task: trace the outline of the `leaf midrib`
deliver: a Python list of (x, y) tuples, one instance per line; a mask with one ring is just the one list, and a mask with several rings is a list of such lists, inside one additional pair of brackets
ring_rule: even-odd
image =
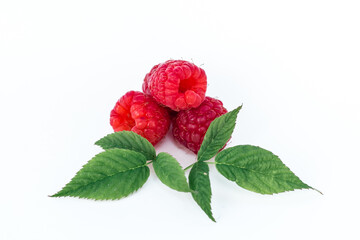
[[(146, 159), (149, 160), (154, 160), (155, 157), (153, 153), (151, 153), (147, 152), (142, 149), (140, 149), (140, 150), (133, 147), (132, 146), (130, 142), (126, 142), (127, 146), (126, 144), (126, 149), (137, 152), (142, 153), (145, 157), (146, 158), (151, 155), (152, 158), (150, 159)], [(125, 148), (115, 147), (112, 147), (110, 148), (107, 149), (123, 149)], [(116, 145), (117, 143), (116, 141), (110, 140), (113, 145)], [(147, 148), (147, 146), (143, 147), (146, 148)], [(136, 139), (132, 139), (135, 140), (136, 142)], [(131, 137), (133, 137), (132, 135)], [(124, 139), (126, 139), (125, 137)]]
[[(278, 176), (274, 175), (267, 174), (262, 172), (251, 169), (245, 168), (246, 167), (241, 167), (236, 165), (223, 163), (217, 162), (216, 163), (216, 164), (229, 166), (242, 169), (247, 171), (256, 173), (261, 174), (265, 176), (274, 177), (272, 178), (278, 179), (289, 182), (295, 183), (296, 182), (288, 181), (285, 179), (279, 178)], [(295, 173), (294, 176), (296, 177)]]
[[(208, 145), (209, 147), (214, 140), (215, 142), (215, 138), (220, 134), (216, 134), (218, 135), (214, 135), (216, 136), (211, 138), (207, 147), (208, 149)], [(199, 156), (198, 155), (198, 160), (201, 161), (203, 160), (201, 160), (204, 155), (205, 153), (206, 155), (206, 151), (202, 151), (204, 152)], [(224, 122), (225, 124), (226, 126), (226, 123), (230, 120), (225, 118)]]
[(87, 186), (95, 184), (98, 182), (99, 182), (105, 179), (105, 178), (109, 178), (122, 173), (133, 170), (143, 167), (146, 167), (146, 162), (145, 164), (134, 168), (130, 168), (126, 170), (117, 172), (117, 173), (104, 177), (93, 182), (88, 183), (78, 187), (77, 188), (66, 191), (64, 192), (66, 193), (78, 190)]

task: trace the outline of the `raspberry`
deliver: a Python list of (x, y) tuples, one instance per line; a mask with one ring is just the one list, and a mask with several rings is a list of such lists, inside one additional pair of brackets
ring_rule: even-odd
[(173, 122), (173, 135), (176, 140), (185, 146), (196, 154), (199, 150), (204, 137), (207, 130), (211, 122), (216, 118), (226, 113), (228, 111), (223, 107), (223, 103), (219, 100), (210, 97), (206, 97), (202, 104), (197, 108), (181, 111), (177, 115)]
[(176, 111), (189, 109), (198, 107), (204, 100), (207, 86), (207, 78), (204, 70), (189, 62), (181, 60), (170, 60), (154, 66), (148, 74), (146, 74), (143, 85), (143, 92), (146, 94), (152, 95), (157, 102)]
[(170, 117), (166, 108), (160, 107), (152, 97), (136, 91), (129, 91), (117, 101), (115, 106), (111, 112), (110, 117), (110, 124), (113, 128), (115, 132), (125, 130), (134, 132), (146, 138), (151, 143), (154, 145), (160, 141), (166, 134), (170, 125)]

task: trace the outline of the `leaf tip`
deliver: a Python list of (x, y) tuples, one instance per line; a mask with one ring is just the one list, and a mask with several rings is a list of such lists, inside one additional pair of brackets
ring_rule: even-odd
[(186, 189), (184, 190), (187, 190), (183, 192), (190, 192), (191, 193), (193, 191), (188, 185)]
[(100, 146), (100, 141), (103, 139), (101, 139), (97, 140), (94, 144), (94, 145), (99, 146)]
[(210, 219), (215, 223), (216, 223), (216, 221), (214, 217), (212, 215), (211, 217), (209, 216)]
[(240, 109), (241, 110), (243, 106), (243, 104), (239, 106), (232, 111), (237, 113), (235, 114), (239, 113)]
[(62, 197), (58, 194), (60, 193), (54, 193), (56, 194), (49, 195), (47, 196), (53, 198), (58, 197)]
[(192, 190), (188, 187), (187, 189), (186, 187), (180, 188), (176, 188), (168, 186), (170, 187), (170, 188), (179, 192), (187, 193), (191, 193), (194, 191)]
[(107, 135), (101, 138), (94, 143), (94, 145), (101, 147), (102, 147), (103, 142), (105, 138), (110, 137), (108, 136), (112, 134), (110, 133), (111, 134), (107, 134)]
[(315, 188), (311, 187), (309, 188), (321, 194), (322, 195), (324, 195), (321, 191)]

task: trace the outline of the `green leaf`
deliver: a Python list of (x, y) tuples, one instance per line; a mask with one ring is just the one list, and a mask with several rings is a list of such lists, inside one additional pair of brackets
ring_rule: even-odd
[(207, 215), (211, 220), (215, 222), (215, 220), (212, 214), (211, 207), (211, 194), (212, 196), (209, 175), (209, 168), (206, 162), (196, 162), (192, 168), (189, 175), (189, 181), (190, 189), (194, 191), (191, 192), (194, 199), (201, 208)]
[(220, 149), (224, 147), (226, 143), (230, 138), (235, 126), (237, 115), (240, 110), (243, 107), (241, 106), (232, 111), (225, 114), (215, 119), (210, 125), (205, 135), (201, 146), (198, 152), (198, 161), (204, 161), (210, 159), (218, 153)]
[(62, 190), (51, 196), (54, 197), (58, 197), (67, 196), (99, 200), (113, 200), (125, 197), (137, 190), (145, 183), (149, 176), (149, 169), (146, 165), (146, 158), (141, 154), (130, 150), (122, 149), (110, 149), (97, 155), (88, 162)]
[(215, 157), (216, 167), (219, 172), (228, 179), (235, 182), (240, 186), (251, 191), (263, 194), (270, 194), (279, 193), (287, 191), (291, 191), (297, 189), (311, 189), (313, 188), (304, 183), (286, 166), (282, 162), (278, 157), (269, 151), (256, 146), (246, 145), (240, 145), (223, 150)]
[(105, 150), (113, 148), (127, 149), (135, 151), (141, 153), (145, 156), (147, 160), (154, 160), (156, 156), (156, 152), (153, 146), (148, 140), (141, 136), (133, 132), (129, 131), (120, 131), (108, 135), (97, 141), (95, 144), (101, 147)]
[(189, 192), (190, 190), (186, 179), (184, 170), (182, 168), (176, 159), (168, 153), (162, 152), (157, 155), (156, 159), (153, 163), (153, 165), (156, 175), (159, 177), (160, 181), (169, 187), (175, 190), (182, 192)]

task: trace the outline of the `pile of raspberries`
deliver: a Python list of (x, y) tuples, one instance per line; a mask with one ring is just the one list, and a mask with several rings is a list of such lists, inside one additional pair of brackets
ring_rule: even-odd
[(142, 88), (143, 92), (135, 91), (129, 91), (117, 101), (110, 115), (110, 123), (115, 132), (120, 131), (132, 131), (142, 136), (154, 145), (164, 138), (168, 131), (172, 122), (172, 135), (177, 141), (192, 151), (196, 154), (199, 150), (206, 132), (211, 122), (216, 118), (226, 113), (227, 111), (220, 100), (205, 96), (207, 85), (207, 77), (204, 70), (192, 63), (182, 60), (169, 60), (165, 62), (154, 66), (151, 70), (145, 77)]

